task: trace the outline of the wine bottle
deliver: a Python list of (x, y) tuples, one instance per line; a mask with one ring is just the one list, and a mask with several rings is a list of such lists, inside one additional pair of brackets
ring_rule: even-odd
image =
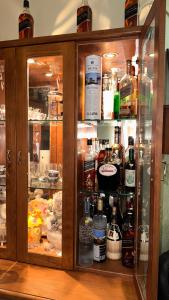
[(133, 192), (134, 194), (135, 190), (135, 177), (136, 169), (134, 155), (134, 149), (130, 148), (132, 149), (129, 149), (129, 159), (127, 163), (125, 165), (125, 188), (127, 192)]

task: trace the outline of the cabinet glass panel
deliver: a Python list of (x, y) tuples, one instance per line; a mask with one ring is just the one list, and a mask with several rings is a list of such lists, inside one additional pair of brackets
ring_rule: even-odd
[(28, 145), (29, 152), (28, 153), (28, 251), (31, 252), (51, 256), (62, 256), (62, 190), (63, 142), (63, 56), (49, 56), (47, 57), (36, 57), (27, 59), (28, 81), (28, 93), (29, 97), (28, 112), (28, 134), (29, 138)]
[[(78, 82), (78, 101), (77, 146), (77, 225), (78, 229), (77, 242), (77, 264), (79, 268), (89, 268), (124, 274), (133, 274), (134, 266), (134, 224), (135, 192), (135, 161), (134, 152), (136, 148), (137, 104), (137, 86), (138, 64), (137, 57), (138, 53), (138, 40), (132, 39), (124, 40), (83, 44), (79, 45), (78, 50), (79, 75)], [(131, 245), (128, 255), (124, 245), (124, 231), (123, 220), (127, 220), (126, 216), (130, 209), (131, 223), (130, 239)], [(130, 146), (133, 157), (131, 164), (133, 168), (127, 172), (131, 174), (129, 186), (125, 183), (125, 172), (126, 166), (129, 160), (129, 137), (131, 142)], [(115, 218), (118, 223), (114, 226)], [(113, 222), (113, 213), (114, 211), (115, 217)]]
[(4, 60), (0, 60), (0, 248), (6, 247), (6, 136), (5, 105), (5, 72), (4, 74), (5, 68), (5, 64)]
[(138, 151), (139, 159), (138, 163), (139, 167), (139, 208), (138, 231), (138, 240), (140, 241), (138, 247), (138, 271), (139, 279), (144, 293), (146, 290), (146, 283), (148, 267), (149, 255), (149, 236), (150, 214), (150, 193), (151, 171), (151, 156), (152, 134), (152, 123), (153, 101), (153, 96), (155, 88), (154, 83), (154, 39), (155, 27), (153, 22), (150, 27), (144, 40), (143, 41), (141, 63), (140, 93), (140, 113), (139, 136), (139, 153)]

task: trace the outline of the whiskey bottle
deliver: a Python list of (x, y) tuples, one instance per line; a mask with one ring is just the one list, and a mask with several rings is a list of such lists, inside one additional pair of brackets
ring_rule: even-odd
[(132, 64), (131, 60), (127, 60), (127, 68), (126, 73), (122, 78), (120, 81), (119, 85), (120, 91), (120, 102), (121, 100), (120, 109), (120, 117), (128, 117), (135, 116), (135, 112), (137, 111), (136, 107), (137, 99), (137, 89), (136, 91), (137, 86), (136, 79), (132, 74)]
[(87, 139), (87, 150), (84, 155), (83, 166), (83, 188), (86, 190), (90, 191), (94, 191), (95, 187), (95, 154), (92, 147), (92, 139)]
[(90, 216), (90, 200), (91, 199), (88, 198), (84, 199), (83, 216), (80, 221), (79, 226), (79, 265), (84, 266), (91, 266), (93, 263), (93, 222), (91, 217)]
[(134, 267), (134, 213), (132, 208), (131, 208), (126, 212), (126, 216), (124, 219), (122, 235), (122, 264), (127, 267), (132, 268)]
[(112, 217), (110, 226), (108, 231), (107, 238), (107, 252), (106, 250), (107, 258), (114, 260), (117, 260), (121, 258), (122, 242), (122, 237), (120, 229), (120, 226), (117, 214), (117, 209), (118, 208), (114, 207), (112, 209)]
[(29, 6), (29, 2), (28, 0), (24, 0), (23, 4), (24, 8), (22, 13), (19, 16), (19, 39), (29, 38), (33, 37), (34, 25), (34, 21), (32, 15), (30, 13)]
[(129, 149), (129, 159), (127, 163), (125, 165), (125, 188), (127, 192), (133, 192), (134, 194), (135, 190), (135, 177), (136, 169), (134, 155), (134, 149)]
[(97, 203), (97, 213), (94, 215), (93, 220), (93, 227), (94, 245), (94, 261), (98, 262), (102, 262), (105, 261), (106, 257), (106, 235), (107, 223), (107, 219), (105, 215), (103, 213), (103, 199), (100, 197), (99, 196)]
[(97, 173), (98, 186), (100, 190), (108, 192), (115, 191), (116, 191), (119, 185), (120, 181), (120, 169), (118, 164), (114, 163), (113, 164), (112, 155), (112, 148), (106, 148), (106, 155), (103, 163), (102, 163), (98, 166)]
[(125, 27), (137, 26), (137, 21), (138, 5), (138, 0), (126, 0), (125, 3)]
[(121, 143), (121, 128), (119, 126), (115, 126), (114, 131), (114, 144), (112, 146), (112, 154), (113, 162), (119, 166), (120, 172), (120, 184), (119, 182), (120, 187), (122, 187), (124, 182), (124, 167), (123, 169), (124, 163), (124, 147)]
[(81, 6), (77, 9), (77, 32), (87, 32), (92, 30), (92, 11), (89, 5), (87, 0), (82, 0)]

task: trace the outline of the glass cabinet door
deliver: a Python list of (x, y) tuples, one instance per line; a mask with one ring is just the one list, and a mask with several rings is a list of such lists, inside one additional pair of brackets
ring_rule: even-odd
[[(27, 86), (23, 90), (25, 97), (21, 99), (21, 95), (18, 96), (22, 102), (20, 109), (22, 115), (24, 113), (24, 123), (22, 133), (26, 137), (20, 136), (18, 146), (18, 165), (21, 170), (21, 174), (18, 173), (18, 187), (20, 184), (20, 177), (24, 176), (23, 186), (24, 192), (22, 193), (20, 188), (20, 195), (18, 195), (18, 202), (21, 194), (25, 194), (21, 200), (24, 210), (23, 216), (24, 220), (24, 238), (18, 232), (18, 242), (23, 242), (24, 256), (29, 261), (34, 263), (57, 267), (62, 266), (71, 268), (73, 259), (73, 194), (73, 136), (74, 109), (73, 105), (74, 67), (74, 49), (72, 44), (65, 45), (45, 46), (34, 47), (31, 51), (24, 48), (24, 63), (25, 83)], [(67, 60), (66, 54), (68, 47), (71, 55), (70, 61)], [(17, 258), (22, 259), (19, 252)], [(21, 210), (18, 217), (21, 217), (22, 212)], [(17, 220), (21, 227), (21, 220)]]
[(15, 134), (15, 96), (14, 89), (15, 91), (14, 68), (14, 49), (0, 50), (0, 258), (16, 259), (16, 176), (15, 149), (16, 145)]

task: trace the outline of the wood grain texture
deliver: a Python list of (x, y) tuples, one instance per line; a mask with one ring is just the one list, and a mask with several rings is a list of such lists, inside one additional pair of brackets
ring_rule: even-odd
[(169, 140), (168, 136), (169, 120), (169, 105), (164, 105), (164, 109), (163, 124), (163, 152), (162, 150), (163, 154), (169, 154)]
[(23, 297), (22, 299), (45, 299), (68, 300), (103, 300), (106, 296), (110, 299), (123, 300), (138, 300), (133, 279), (127, 279), (118, 277), (107, 277), (94, 274), (68, 271), (69, 272), (55, 270), (46, 268), (37, 267), (24, 264), (16, 263), (0, 281), (0, 295), (4, 295), (6, 292), (4, 299), (20, 299), (19, 295)]

